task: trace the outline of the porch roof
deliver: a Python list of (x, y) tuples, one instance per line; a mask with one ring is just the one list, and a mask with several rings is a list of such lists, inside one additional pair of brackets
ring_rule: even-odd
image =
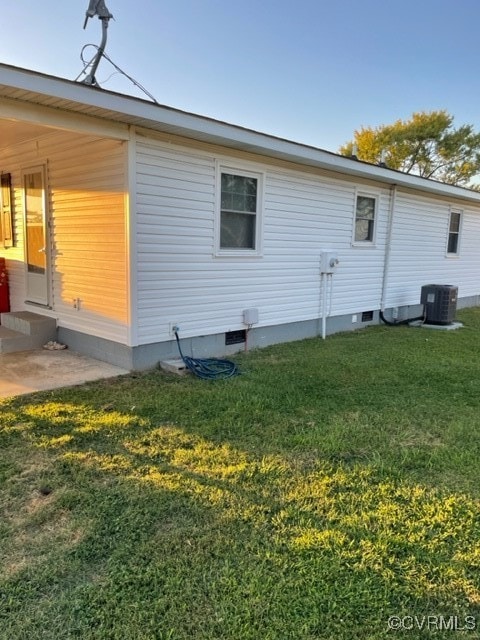
[(351, 176), (399, 186), (446, 197), (480, 203), (480, 193), (467, 189), (427, 179), (345, 157), (322, 149), (270, 135), (127, 95), (121, 94), (72, 81), (0, 63), (0, 107), (2, 98), (25, 105), (40, 105), (59, 113), (81, 114), (105, 121), (136, 126), (168, 134), (181, 136), (199, 141), (319, 168)]

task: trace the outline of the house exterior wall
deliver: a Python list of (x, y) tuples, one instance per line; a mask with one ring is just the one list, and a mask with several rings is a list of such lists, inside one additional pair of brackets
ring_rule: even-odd
[[(28, 310), (56, 317), (59, 326), (120, 342), (127, 343), (127, 278), (125, 224), (125, 143), (93, 136), (58, 131), (0, 151), (0, 170), (12, 173), (14, 191), (15, 233), (15, 247), (0, 250), (7, 261), (10, 283), (12, 310)], [(46, 166), (48, 211), (50, 231), (51, 275), (50, 279), (51, 299), (50, 309), (30, 305), (26, 303), (24, 252), (24, 223), (22, 181), (22, 172), (38, 165)], [(73, 306), (78, 298), (81, 304)]]
[[(254, 157), (247, 159), (212, 151), (178, 146), (170, 142), (138, 137), (136, 174), (138, 274), (137, 278), (138, 336), (140, 345), (170, 340), (172, 323), (179, 324), (182, 337), (217, 334), (244, 328), (242, 311), (251, 307), (259, 308), (259, 327), (306, 322), (322, 316), (322, 296), (319, 263), (321, 250), (336, 251), (340, 262), (328, 292), (328, 316), (346, 319), (350, 315), (381, 308), (387, 253), (389, 264), (386, 274), (385, 307), (418, 306), (422, 284), (443, 283), (458, 285), (462, 297), (478, 296), (480, 292), (479, 272), (480, 256), (475, 250), (476, 238), (480, 238), (480, 216), (475, 207), (398, 190), (395, 197), (390, 248), (386, 251), (393, 190), (387, 186), (303, 169)], [(263, 251), (259, 257), (218, 257), (215, 250), (216, 163), (235, 168), (247, 168), (264, 174)], [(356, 246), (352, 241), (357, 190), (378, 196), (376, 239), (373, 245)], [(449, 217), (452, 206), (464, 212), (460, 256), (446, 257)]]
[[(244, 328), (242, 311), (247, 308), (258, 307), (260, 314), (259, 326), (297, 322), (319, 317), (321, 294), (319, 263), (320, 250), (327, 248), (341, 253), (341, 266), (335, 279), (331, 314), (340, 314), (351, 308), (375, 308), (380, 295), (389, 194), (388, 189), (373, 189), (379, 195), (380, 211), (376, 246), (369, 248), (351, 247), (356, 184), (351, 182), (316, 176), (232, 157), (223, 157), (173, 146), (154, 140), (139, 139), (137, 145), (138, 325), (139, 344), (169, 340), (171, 322), (180, 324), (182, 336), (205, 335)], [(263, 214), (263, 254), (258, 257), (219, 257), (215, 255), (216, 160), (230, 167), (247, 167), (265, 174), (265, 186)], [(355, 307), (352, 307), (352, 292), (355, 292)]]
[[(397, 307), (419, 303), (421, 286), (425, 284), (451, 284), (459, 287), (459, 298), (466, 298), (480, 294), (480, 254), (478, 247), (480, 236), (480, 212), (474, 208), (463, 203), (423, 197), (415, 193), (399, 192), (397, 196), (393, 221), (392, 241), (389, 262), (386, 303), (386, 307)], [(462, 211), (462, 221), (458, 256), (447, 256), (447, 245), (449, 229), (450, 210)]]
[[(12, 173), (15, 201), (15, 246), (0, 251), (6, 258), (10, 278), (12, 310), (28, 309), (57, 318), (62, 338), (74, 348), (128, 368), (151, 366), (162, 356), (171, 357), (177, 353), (170, 326), (179, 324), (181, 338), (196, 338), (195, 354), (223, 355), (225, 333), (245, 328), (242, 310), (254, 307), (259, 310), (259, 321), (248, 339), (252, 347), (321, 333), (322, 302), (321, 251), (336, 251), (340, 262), (327, 288), (327, 333), (360, 327), (361, 312), (402, 306), (407, 314), (418, 306), (422, 284), (443, 283), (458, 285), (461, 298), (475, 301), (480, 297), (478, 239), (480, 235), (480, 213), (474, 205), (428, 196), (384, 184), (209, 145), (140, 130), (131, 133), (130, 141), (58, 130), (43, 137), (0, 151), (0, 170)], [(215, 248), (219, 166), (258, 173), (263, 175), (262, 250), (259, 256), (220, 256)], [(51, 309), (33, 307), (26, 304), (23, 229), (22, 171), (41, 165), (46, 167), (51, 240)], [(356, 247), (353, 235), (357, 191), (377, 197), (375, 243)], [(449, 220), (452, 207), (463, 212), (459, 257), (446, 256)], [(389, 224), (393, 204), (394, 208), (389, 244)]]

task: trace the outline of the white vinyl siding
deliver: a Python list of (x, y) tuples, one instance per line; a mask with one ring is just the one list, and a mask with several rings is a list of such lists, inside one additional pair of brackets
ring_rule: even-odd
[[(351, 245), (351, 238), (356, 187), (354, 183), (258, 164), (257, 171), (264, 174), (263, 228), (262, 233), (263, 251), (261, 256), (231, 256), (220, 259), (215, 257), (216, 166), (236, 167), (235, 158), (218, 158), (210, 154), (138, 138), (137, 144), (137, 194), (138, 284), (137, 298), (139, 342), (143, 344), (170, 339), (169, 327), (172, 322), (179, 323), (182, 336), (203, 335), (242, 329), (242, 310), (252, 307), (259, 308), (261, 326), (313, 319), (319, 317), (320, 291), (319, 257), (321, 249), (337, 250), (341, 256), (341, 267), (333, 279), (332, 315), (378, 307), (381, 294), (384, 252), (373, 246), (359, 254)], [(378, 238), (385, 239), (389, 195), (387, 189), (378, 196)]]
[(480, 235), (480, 219), (479, 210), (464, 207), (462, 218), (462, 251), (457, 260), (450, 260), (446, 254), (450, 224), (451, 205), (439, 199), (398, 192), (393, 226), (386, 307), (419, 304), (421, 287), (426, 284), (451, 284), (459, 287), (459, 297), (477, 296), (480, 291), (478, 276), (480, 272), (480, 254), (478, 250), (478, 239)]
[[(45, 163), (50, 227), (51, 279), (51, 311), (42, 311), (57, 318), (59, 326), (126, 343), (127, 325), (126, 252), (125, 229), (125, 145), (121, 142), (57, 131), (35, 141), (23, 143), (0, 153), (1, 166), (12, 173), (15, 205), (15, 247), (4, 251), (9, 271), (13, 311), (28, 308), (25, 304), (24, 244), (23, 231), (23, 202), (21, 184), (21, 171)], [(73, 307), (75, 300), (80, 300), (79, 310)], [(42, 312), (32, 306), (31, 310)]]
[[(351, 239), (356, 192), (355, 183), (294, 172), (280, 172), (272, 170), (268, 173), (265, 203), (265, 222), (264, 253), (269, 259), (273, 273), (278, 269), (276, 297), (267, 316), (270, 323), (276, 324), (283, 313), (287, 313), (289, 320), (319, 318), (320, 292), (319, 268), (320, 252), (324, 249), (338, 253), (341, 263), (332, 281), (331, 316), (377, 307), (381, 292), (382, 281), (383, 251), (371, 246), (359, 253), (351, 245)], [(386, 211), (388, 207), (388, 192), (386, 191), (379, 209), (383, 207), (383, 217), (378, 234), (381, 238), (385, 236)], [(282, 291), (282, 284), (285, 280), (290, 285)]]

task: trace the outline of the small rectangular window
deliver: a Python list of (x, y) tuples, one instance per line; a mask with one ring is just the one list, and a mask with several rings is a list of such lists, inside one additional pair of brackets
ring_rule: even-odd
[(0, 198), (0, 244), (4, 247), (13, 247), (13, 204), (12, 191), (11, 174), (9, 173), (1, 174), (0, 181), (1, 181)]
[(372, 196), (362, 195), (357, 195), (356, 200), (355, 220), (354, 241), (356, 243), (373, 243), (375, 236), (376, 204), (377, 198)]
[(450, 211), (449, 231), (448, 238), (447, 253), (451, 255), (458, 255), (459, 251), (459, 245), (461, 222), (461, 212), (455, 211)]
[(261, 242), (260, 233), (261, 201), (262, 197), (262, 184), (263, 178), (262, 174), (239, 170), (223, 168), (218, 173), (219, 192), (217, 249), (220, 255), (259, 254)]

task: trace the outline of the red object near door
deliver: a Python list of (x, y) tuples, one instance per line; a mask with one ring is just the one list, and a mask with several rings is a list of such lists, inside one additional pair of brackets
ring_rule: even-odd
[(8, 277), (4, 258), (0, 257), (0, 313), (6, 312), (10, 312), (9, 292)]

